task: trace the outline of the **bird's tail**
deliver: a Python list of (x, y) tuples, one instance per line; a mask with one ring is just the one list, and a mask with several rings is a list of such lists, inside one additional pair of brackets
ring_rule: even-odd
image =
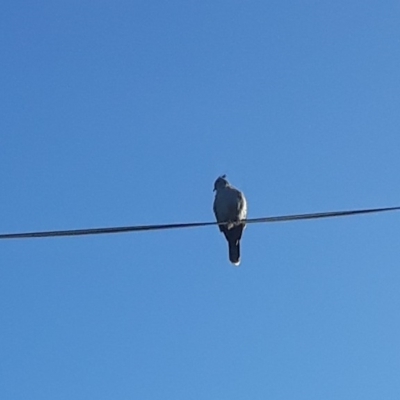
[(240, 241), (238, 240), (234, 240), (236, 241), (230, 241), (228, 242), (229, 248), (229, 258), (230, 262), (236, 266), (238, 266), (240, 263)]

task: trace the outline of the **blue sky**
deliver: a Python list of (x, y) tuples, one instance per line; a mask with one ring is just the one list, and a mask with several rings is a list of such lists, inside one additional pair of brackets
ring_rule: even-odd
[[(0, 6), (0, 168), (0, 233), (212, 220), (213, 181), (225, 172), (232, 183), (246, 193), (250, 217), (399, 205), (400, 91), (400, 4), (395, 1), (280, 2), (276, 1), (47, 1), (3, 1)], [(247, 227), (242, 241), (242, 265), (237, 269), (228, 263), (226, 242), (216, 227), (129, 234), (0, 242), (0, 398), (5, 399), (360, 399), (398, 399), (400, 395), (400, 293), (400, 238), (398, 213)]]

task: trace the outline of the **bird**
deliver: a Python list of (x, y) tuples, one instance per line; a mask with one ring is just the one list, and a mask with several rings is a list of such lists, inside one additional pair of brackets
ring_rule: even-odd
[(219, 229), (225, 236), (225, 237), (228, 242), (229, 258), (230, 262), (236, 266), (240, 265), (240, 242), (245, 224), (243, 221), (247, 216), (247, 202), (243, 192), (231, 185), (226, 178), (226, 175), (222, 175), (216, 179), (214, 186), (215, 196), (213, 205), (213, 209), (217, 222), (221, 223), (225, 222), (227, 224), (219, 225)]

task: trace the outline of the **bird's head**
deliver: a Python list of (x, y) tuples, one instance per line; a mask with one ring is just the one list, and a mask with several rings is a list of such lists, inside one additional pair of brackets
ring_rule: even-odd
[(214, 184), (214, 188), (213, 191), (216, 191), (225, 187), (229, 185), (229, 183), (226, 179), (226, 175), (225, 174), (219, 177), (218, 177)]

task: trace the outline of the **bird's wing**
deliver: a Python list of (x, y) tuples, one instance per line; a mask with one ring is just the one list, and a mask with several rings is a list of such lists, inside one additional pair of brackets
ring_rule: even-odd
[(247, 209), (246, 200), (242, 192), (235, 188), (231, 187), (228, 187), (224, 189), (217, 192), (214, 202), (213, 210), (215, 215), (218, 222), (236, 221), (246, 218)]
[(239, 191), (238, 192), (238, 214), (237, 219), (240, 220), (246, 219), (247, 215), (247, 202), (243, 192)]

